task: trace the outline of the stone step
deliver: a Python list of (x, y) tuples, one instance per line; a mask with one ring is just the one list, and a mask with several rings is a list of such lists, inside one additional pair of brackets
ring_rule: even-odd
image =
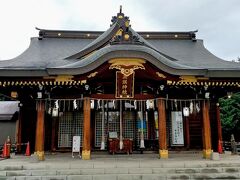
[(214, 173), (206, 174), (200, 173), (197, 173), (193, 174), (112, 174), (82, 175), (62, 175), (56, 176), (58, 175), (44, 176), (22, 176), (2, 177), (0, 175), (0, 179), (17, 180), (68, 180), (158, 180), (179, 179), (238, 179), (240, 178), (240, 174), (238, 173), (231, 174), (229, 173)]
[(229, 170), (240, 167), (240, 163), (213, 163), (215, 162), (209, 163), (175, 163), (165, 163), (153, 162), (149, 162), (145, 161), (147, 162), (140, 162), (142, 163), (136, 162), (121, 162), (115, 163), (117, 162), (110, 162), (86, 163), (88, 162), (80, 163), (70, 163), (72, 164), (64, 163), (60, 163), (53, 164), (55, 163), (47, 164), (40, 164), (36, 163), (16, 165), (15, 164), (9, 165), (3, 164), (2, 166), (0, 163), (0, 172), (3, 171), (9, 171), (28, 170), (47, 170), (52, 169), (50, 170), (59, 169), (89, 169), (106, 168), (104, 169), (113, 168), (129, 168), (127, 169), (134, 168), (167, 168), (174, 169), (181, 168), (179, 169), (198, 168), (228, 168)]
[(14, 170), (0, 171), (0, 176), (8, 176), (6, 177), (15, 176), (47, 176), (76, 175), (97, 175), (126, 174), (130, 174), (128, 175), (135, 174), (180, 174), (178, 175), (185, 174), (206, 174), (223, 173), (227, 174), (228, 172), (229, 174), (236, 173), (240, 173), (240, 167), (227, 167), (221, 168), (219, 167), (215, 168), (209, 167), (211, 168), (100, 168), (70, 169), (60, 169), (38, 170)]
[(140, 172), (145, 174), (148, 173), (219, 173), (224, 172), (229, 173), (240, 172), (240, 167), (207, 167), (195, 168), (197, 167), (189, 168), (167, 168), (155, 167), (151, 168), (147, 167), (143, 168), (127, 167), (121, 167), (123, 168), (115, 167), (117, 168), (107, 167), (107, 168), (103, 166), (102, 168), (73, 168), (51, 168), (51, 167), (44, 169), (39, 168), (39, 169), (35, 168), (31, 169), (6, 168), (6, 169), (0, 171), (0, 175), (7, 173), (16, 172), (27, 173), (31, 172), (32, 173), (39, 173), (43, 172), (53, 174), (62, 174), (67, 172), (72, 173), (78, 174), (90, 172), (88, 173), (94, 173), (103, 172), (103, 174), (120, 173), (127, 173), (132, 174), (130, 173)]

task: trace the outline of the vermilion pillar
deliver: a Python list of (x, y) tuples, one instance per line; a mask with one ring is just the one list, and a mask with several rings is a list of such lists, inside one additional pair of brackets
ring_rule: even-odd
[(91, 150), (90, 139), (91, 141), (90, 134), (90, 115), (91, 113), (90, 98), (85, 98), (84, 101), (84, 108), (83, 106), (84, 110), (83, 109), (84, 113), (84, 117), (83, 128), (84, 126), (83, 133), (83, 144), (82, 155), (82, 159), (87, 160), (89, 160), (91, 157)]
[(56, 117), (53, 117), (52, 120), (52, 126), (51, 141), (51, 151), (56, 151), (56, 145), (55, 141), (56, 137), (56, 131), (57, 133), (56, 128), (57, 124), (56, 121), (57, 121)]
[(22, 142), (22, 107), (20, 107), (19, 112), (18, 120), (16, 122), (16, 136), (17, 144), (16, 149), (17, 147), (17, 152), (21, 152), (21, 145), (20, 145)]
[(186, 145), (186, 148), (189, 149), (190, 147), (190, 138), (189, 123), (189, 118), (187, 117), (185, 117), (185, 139), (186, 143), (185, 141)]
[(209, 103), (208, 101), (204, 101), (202, 105), (203, 119), (203, 157), (207, 159), (210, 159), (212, 151), (211, 140), (211, 131), (209, 115)]
[[(222, 128), (221, 123), (220, 112), (220, 108), (218, 102), (216, 105), (216, 114), (217, 124), (218, 138), (218, 146), (221, 146), (217, 148), (222, 149)], [(223, 152), (218, 152), (221, 153)]]
[(159, 125), (158, 129), (159, 131), (159, 157), (162, 158), (168, 158), (167, 140), (166, 127), (166, 119), (165, 104), (163, 99), (159, 99), (158, 102), (158, 121)]
[(35, 149), (35, 153), (37, 156), (39, 161), (40, 160), (44, 160), (44, 121), (45, 109), (45, 105), (44, 101), (40, 101), (42, 100), (36, 102), (37, 106), (37, 116), (36, 133)]

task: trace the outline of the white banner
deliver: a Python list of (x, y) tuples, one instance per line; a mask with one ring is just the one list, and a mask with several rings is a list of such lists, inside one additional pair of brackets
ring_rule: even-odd
[(182, 112), (180, 111), (172, 111), (171, 114), (172, 130), (172, 145), (175, 146), (173, 145), (180, 146), (184, 146), (184, 140), (183, 127), (183, 123)]

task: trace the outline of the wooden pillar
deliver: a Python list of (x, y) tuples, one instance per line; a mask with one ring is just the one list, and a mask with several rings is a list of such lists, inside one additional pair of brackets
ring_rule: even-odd
[(209, 102), (207, 101), (203, 101), (202, 107), (203, 117), (203, 157), (207, 159), (210, 159), (212, 151), (211, 140), (211, 131), (209, 115)]
[(189, 118), (187, 117), (185, 117), (185, 136), (186, 148), (189, 149), (190, 145), (190, 139), (189, 124)]
[(91, 118), (90, 120), (91, 109), (90, 102), (90, 97), (89, 99), (88, 97), (84, 99), (84, 105), (83, 109), (84, 108), (83, 112), (84, 117), (83, 128), (84, 126), (83, 133), (83, 144), (82, 155), (82, 159), (87, 160), (89, 160), (91, 157), (91, 150), (90, 139), (91, 141), (90, 134), (90, 122)]
[(57, 124), (56, 121), (57, 121), (56, 117), (53, 117), (52, 120), (52, 125), (51, 140), (51, 150), (52, 152), (56, 151), (56, 131), (57, 133), (56, 128)]
[(35, 149), (35, 153), (38, 158), (38, 160), (44, 160), (44, 124), (45, 108), (45, 104), (43, 100), (40, 100), (36, 102), (37, 108), (37, 116), (36, 133)]
[(216, 105), (216, 114), (217, 124), (218, 138), (218, 146), (221, 146), (221, 147), (217, 147), (220, 148), (222, 149), (222, 131), (221, 121), (220, 114), (220, 108), (218, 102)]
[(159, 128), (158, 126), (159, 134), (159, 157), (162, 158), (168, 158), (167, 142), (166, 125), (166, 119), (165, 104), (163, 99), (159, 99), (158, 102), (158, 118)]

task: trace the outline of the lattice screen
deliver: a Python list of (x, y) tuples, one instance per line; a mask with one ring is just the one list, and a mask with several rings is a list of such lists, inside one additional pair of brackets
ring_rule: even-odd
[(59, 148), (66, 147), (72, 147), (72, 138), (74, 135), (78, 135), (81, 136), (81, 146), (82, 144), (83, 135), (82, 137), (83, 127), (83, 113), (81, 112), (64, 112), (62, 117), (59, 118), (59, 122), (58, 141), (58, 146)]
[(134, 140), (135, 123), (135, 113), (133, 112), (123, 112), (123, 137), (125, 138), (129, 138), (133, 140)]
[(120, 113), (118, 112), (108, 112), (108, 132), (117, 132), (118, 137), (119, 137), (120, 131)]
[[(102, 112), (96, 112), (95, 115), (95, 147), (99, 147), (101, 146), (102, 134)], [(106, 122), (107, 117), (107, 113), (105, 111), (105, 118), (104, 123), (105, 123), (104, 127), (105, 139), (105, 148), (107, 144), (107, 123), (106, 125), (107, 120)]]

